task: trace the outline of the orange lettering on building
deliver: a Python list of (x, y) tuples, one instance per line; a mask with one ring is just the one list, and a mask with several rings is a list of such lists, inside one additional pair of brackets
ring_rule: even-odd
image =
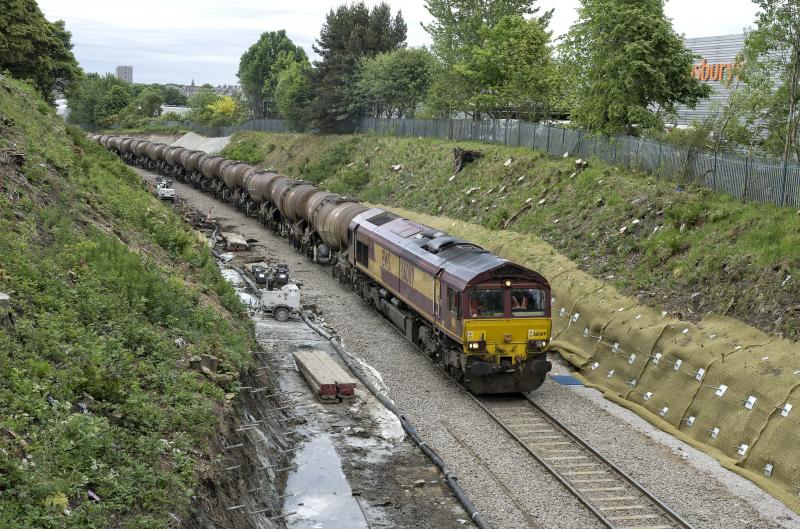
[(732, 80), (733, 76), (739, 77), (736, 71), (737, 63), (720, 63), (708, 64), (706, 59), (703, 59), (702, 63), (693, 65), (691, 76), (704, 82), (715, 81)]

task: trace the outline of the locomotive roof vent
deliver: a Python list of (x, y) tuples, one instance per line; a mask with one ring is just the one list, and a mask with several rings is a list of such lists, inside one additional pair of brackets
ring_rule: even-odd
[(451, 236), (445, 235), (431, 240), (422, 247), (429, 252), (433, 254), (437, 254), (442, 250), (447, 247), (454, 244), (463, 244), (467, 242), (462, 240)]
[(372, 217), (366, 220), (369, 222), (377, 226), (381, 226), (398, 218), (398, 216), (390, 212), (384, 211), (383, 212)]
[(447, 234), (439, 231), (433, 230), (435, 229), (425, 227), (423, 230), (415, 235), (415, 238), (420, 239), (435, 239), (443, 236)]

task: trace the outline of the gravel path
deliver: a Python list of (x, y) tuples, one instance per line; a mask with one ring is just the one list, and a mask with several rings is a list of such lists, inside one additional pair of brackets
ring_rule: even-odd
[[(526, 528), (593, 529), (601, 526), (572, 496), (512, 440), (440, 370), (401, 337), (397, 331), (357, 297), (330, 277), (329, 271), (306, 260), (281, 239), (266, 231), (258, 222), (186, 185), (175, 183), (176, 193), (202, 212), (210, 210), (225, 229), (233, 228), (247, 238), (257, 239), (266, 259), (287, 262), (295, 279), (302, 284), (304, 302), (320, 306), (325, 322), (341, 336), (347, 350), (379, 371), (393, 399), (412, 420), (424, 438), (458, 475), (461, 483), (477, 507), (495, 529), (522, 529)], [(748, 481), (720, 467), (713, 459), (644, 423), (641, 419), (598, 397), (593, 390), (561, 386), (549, 380), (533, 396), (542, 407), (576, 431), (622, 469), (640, 481), (668, 505), (698, 528), (725, 529), (733, 528), (772, 529), (800, 527), (800, 518)]]

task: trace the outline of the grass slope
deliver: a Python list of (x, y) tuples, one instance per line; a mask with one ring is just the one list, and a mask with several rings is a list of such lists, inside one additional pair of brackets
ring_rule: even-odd
[[(185, 517), (200, 468), (209, 462), (204, 452), (226, 399), (225, 393), (234, 389), (237, 371), (248, 364), (251, 330), (234, 291), (222, 278), (207, 247), (168, 208), (149, 195), (134, 172), (75, 129), (69, 129), (27, 85), (0, 76), (0, 290), (11, 295), (16, 324), (10, 329), (0, 328), (0, 496), (0, 528), (165, 528)], [(188, 368), (188, 357), (206, 352), (219, 356), (226, 372), (211, 380)], [(180, 337), (187, 343), (180, 348), (174, 341)]]
[[(701, 187), (668, 183), (592, 160), (586, 169), (577, 173), (574, 159), (553, 158), (529, 149), (432, 139), (371, 136), (320, 136), (250, 132), (236, 133), (223, 155), (273, 168), (341, 193), (356, 194), (364, 200), (476, 222), (491, 228), (503, 227), (509, 220), (508, 229), (538, 235), (594, 276), (612, 282), (619, 290), (643, 303), (669, 310), (680, 318), (696, 321), (709, 312), (730, 316), (797, 341), (800, 334), (800, 211), (744, 202)], [(454, 147), (479, 150), (484, 155), (452, 179)]]

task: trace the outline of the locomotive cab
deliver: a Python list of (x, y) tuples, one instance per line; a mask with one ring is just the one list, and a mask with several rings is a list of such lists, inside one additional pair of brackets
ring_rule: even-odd
[[(480, 389), (482, 380), (491, 378), (494, 392), (501, 392), (505, 385), (511, 391), (531, 391), (540, 385), (551, 368), (550, 362), (546, 360), (545, 350), (551, 338), (551, 323), (550, 290), (548, 284), (524, 277), (501, 277), (486, 280), (469, 286), (464, 292), (463, 315), (463, 351), (466, 360), (465, 375), (467, 386)], [(497, 385), (505, 378), (508, 384)]]

